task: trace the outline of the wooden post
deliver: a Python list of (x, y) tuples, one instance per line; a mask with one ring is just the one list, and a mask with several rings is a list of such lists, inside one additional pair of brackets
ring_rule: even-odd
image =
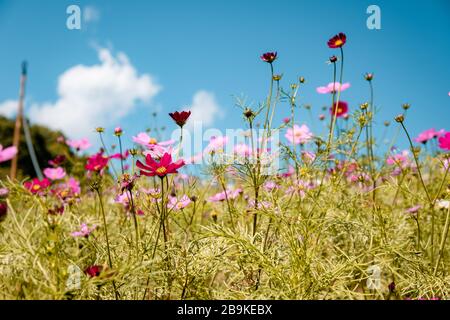
[(19, 146), (21, 129), (23, 114), (23, 108), (25, 93), (25, 87), (27, 75), (27, 63), (24, 61), (22, 64), (21, 76), (20, 81), (20, 89), (19, 94), (18, 109), (16, 117), (14, 132), (13, 141), (13, 145), (17, 148), (18, 152), (12, 160), (11, 165), (10, 177), (13, 181), (16, 177), (17, 173), (17, 168), (18, 156), (20, 152)]

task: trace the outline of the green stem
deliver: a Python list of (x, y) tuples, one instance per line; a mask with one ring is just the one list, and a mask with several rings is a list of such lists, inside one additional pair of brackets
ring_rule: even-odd
[(445, 243), (447, 238), (450, 224), (450, 205), (449, 208), (447, 210), (446, 220), (444, 229), (442, 234), (440, 247), (439, 250), (439, 255), (437, 260), (436, 263), (433, 274), (435, 276), (437, 272), (438, 267), (443, 255)]
[[(100, 210), (102, 215), (105, 231), (105, 235), (107, 247), (108, 261), (109, 266), (112, 270), (113, 266), (111, 255), (107, 226), (106, 219), (106, 215), (105, 215), (103, 203), (101, 195), (98, 188), (95, 188), (97, 194), (99, 199), (100, 206)], [(113, 283), (114, 291), (116, 299), (119, 299), (119, 297), (116, 286), (114, 280)]]

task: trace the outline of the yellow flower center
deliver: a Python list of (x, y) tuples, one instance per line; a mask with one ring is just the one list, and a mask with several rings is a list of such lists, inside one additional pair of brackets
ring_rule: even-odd
[(35, 185), (31, 188), (34, 190), (39, 190), (40, 188), (40, 186), (39, 185)]
[(154, 145), (157, 144), (157, 140), (154, 138), (150, 138), (149, 143), (150, 144)]
[(339, 46), (343, 44), (343, 41), (340, 39), (339, 39), (335, 41), (335, 46)]
[(160, 166), (157, 170), (156, 168), (156, 173), (161, 174), (165, 174), (167, 172), (167, 168), (163, 166), (161, 168)]

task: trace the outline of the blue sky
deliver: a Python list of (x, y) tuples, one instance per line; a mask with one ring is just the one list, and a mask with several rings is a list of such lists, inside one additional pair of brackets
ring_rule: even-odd
[[(282, 85), (286, 88), (301, 75), (308, 81), (300, 94), (300, 104), (312, 104), (314, 118), (321, 112), (321, 107), (330, 103), (329, 97), (317, 94), (314, 88), (332, 82), (332, 68), (325, 63), (329, 56), (339, 53), (327, 47), (327, 39), (338, 32), (346, 32), (344, 82), (351, 82), (351, 88), (342, 93), (342, 99), (348, 102), (353, 110), (368, 98), (368, 87), (362, 76), (366, 71), (374, 72), (375, 104), (380, 110), (376, 117), (379, 133), (383, 130), (382, 123), (400, 113), (402, 103), (409, 102), (412, 107), (406, 122), (413, 135), (431, 127), (450, 129), (449, 65), (450, 49), (450, 2), (446, 0), (418, 1), (285, 1), (242, 0), (198, 1), (92, 1), (50, 1), (0, 0), (0, 38), (2, 45), (0, 52), (0, 104), (17, 99), (19, 67), (23, 58), (29, 61), (29, 80), (27, 90), (27, 110), (36, 121), (47, 123), (65, 123), (74, 117), (68, 110), (75, 97), (62, 99), (58, 89), (60, 79), (64, 78), (63, 90), (84, 91), (87, 103), (92, 94), (82, 77), (75, 76), (76, 72), (93, 71), (92, 66), (100, 66), (99, 48), (106, 49), (117, 68), (124, 67), (136, 74), (124, 73), (124, 81), (131, 80), (122, 93), (125, 97), (104, 92), (105, 97), (98, 100), (108, 115), (96, 114), (88, 123), (108, 126), (110, 131), (120, 123), (129, 138), (152, 124), (151, 113), (156, 110), (160, 111), (159, 125), (173, 126), (166, 114), (193, 104), (196, 95), (199, 118), (211, 115), (208, 126), (221, 129), (242, 127), (241, 113), (234, 105), (233, 95), (244, 95), (256, 103), (264, 100), (268, 90), (269, 67), (258, 58), (265, 51), (278, 51), (279, 57), (275, 64), (276, 73), (283, 73)], [(80, 5), (84, 18), (80, 30), (69, 30), (66, 26), (66, 8), (72, 4)], [(366, 7), (376, 3), (381, 9), (381, 30), (369, 30), (366, 26)], [(316, 120), (313, 125), (303, 109), (296, 116), (300, 123), (306, 123), (317, 131), (321, 124)], [(278, 108), (277, 122), (289, 115), (289, 107), (284, 103)], [(41, 112), (59, 106), (54, 118)], [(126, 63), (117, 62), (120, 51), (129, 59)], [(118, 106), (116, 99), (128, 105), (123, 109)], [(405, 139), (401, 137), (398, 144), (405, 145)], [(122, 85), (110, 83), (112, 89)], [(134, 89), (136, 85), (142, 85), (142, 90)], [(109, 84), (102, 87), (106, 92)], [(82, 127), (82, 122), (75, 120)]]

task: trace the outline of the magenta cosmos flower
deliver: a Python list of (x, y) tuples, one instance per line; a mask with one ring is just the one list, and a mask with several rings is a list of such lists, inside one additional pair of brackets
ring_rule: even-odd
[(73, 148), (78, 151), (86, 150), (92, 146), (88, 139), (87, 138), (83, 138), (79, 140), (67, 140), (66, 143), (69, 146)]
[(57, 168), (45, 168), (43, 171), (44, 174), (48, 179), (53, 180), (58, 180), (63, 179), (66, 175), (66, 173), (63, 168), (59, 167), (55, 167)]
[(103, 155), (103, 152), (98, 152), (100, 153), (95, 154), (88, 158), (87, 163), (84, 168), (89, 171), (99, 172), (103, 170), (107, 165), (109, 160), (109, 158)]
[(103, 270), (103, 267), (98, 265), (94, 265), (87, 267), (84, 272), (90, 277), (98, 277)]
[(50, 181), (46, 178), (39, 180), (38, 178), (34, 178), (32, 181), (28, 181), (24, 183), (24, 187), (34, 194), (41, 193), (50, 186)]
[(330, 112), (333, 117), (336, 113), (336, 117), (342, 117), (348, 113), (348, 106), (347, 102), (341, 101), (339, 101), (337, 105), (337, 107), (335, 103), (330, 109)]
[(345, 45), (346, 41), (346, 35), (342, 32), (332, 37), (327, 43), (329, 48), (340, 48)]
[(11, 160), (16, 155), (18, 150), (17, 149), (15, 146), (11, 146), (4, 149), (3, 148), (3, 147), (0, 143), (0, 163), (3, 162)]
[(262, 53), (261, 57), (260, 57), (262, 61), (269, 63), (271, 63), (276, 60), (277, 56), (277, 52), (267, 52), (263, 54)]
[(286, 132), (285, 136), (291, 143), (296, 144), (304, 144), (308, 142), (312, 139), (313, 135), (309, 128), (305, 125), (300, 126), (296, 125), (293, 126), (295, 127), (287, 129), (287, 134)]
[(334, 93), (338, 91), (344, 91), (350, 87), (351, 86), (350, 83), (343, 83), (342, 85), (338, 82), (332, 82), (327, 85), (328, 86), (323, 86), (316, 88), (316, 91), (320, 94), (330, 94)]
[(136, 164), (139, 169), (141, 169), (140, 172), (141, 175), (150, 176), (158, 176), (162, 178), (169, 174), (178, 173), (178, 169), (184, 166), (185, 164), (184, 160), (181, 159), (175, 162), (172, 162), (172, 156), (166, 152), (161, 158), (159, 162), (154, 160), (149, 154), (145, 158), (145, 164), (138, 160)]
[(439, 138), (439, 147), (444, 150), (450, 151), (450, 132), (446, 132), (444, 135)]

